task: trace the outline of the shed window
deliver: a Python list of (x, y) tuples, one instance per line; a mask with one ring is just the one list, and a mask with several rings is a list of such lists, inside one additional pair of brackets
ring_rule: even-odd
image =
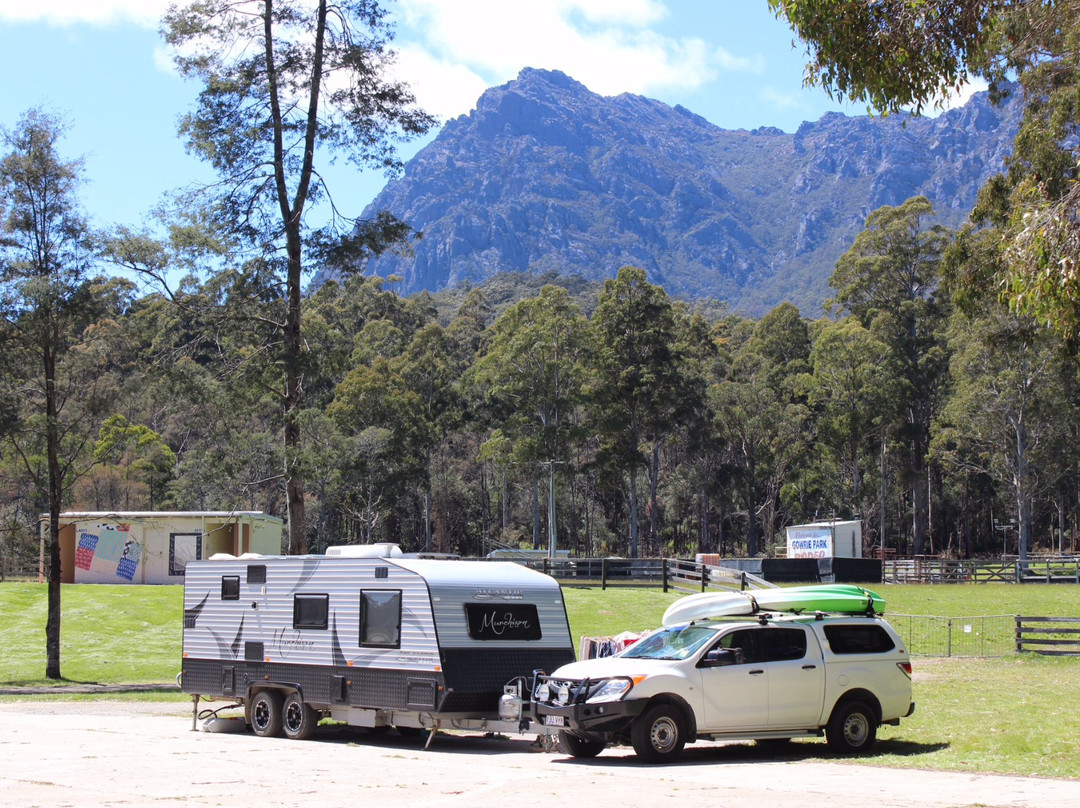
[(223, 576), (221, 583), (221, 600), (238, 600), (240, 592), (240, 576)]
[(293, 629), (313, 629), (324, 630), (328, 628), (329, 594), (295, 594), (294, 600)]
[(366, 590), (361, 592), (360, 617), (360, 646), (399, 647), (400, 643), (402, 603), (402, 594), (400, 590)]

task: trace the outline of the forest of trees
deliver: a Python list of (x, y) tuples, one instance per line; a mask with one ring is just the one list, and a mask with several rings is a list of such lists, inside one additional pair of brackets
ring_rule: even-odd
[[(1067, 345), (988, 295), (980, 299), (956, 280), (985, 258), (977, 238), (932, 226), (930, 204), (922, 198), (874, 212), (833, 273), (833, 315), (810, 320), (785, 303), (756, 321), (728, 313), (719, 306), (676, 301), (629, 266), (601, 287), (507, 276), (481, 288), (401, 298), (390, 280), (358, 276), (314, 290), (305, 298), (299, 461), (306, 481), (306, 537), (312, 550), (347, 542), (393, 541), (406, 549), (478, 555), (503, 546), (545, 547), (553, 524), (559, 547), (583, 555), (759, 554), (773, 552), (785, 525), (819, 518), (862, 519), (867, 545), (883, 544), (900, 552), (967, 556), (1018, 552), (1020, 537), (1039, 551), (1073, 550), (1080, 511), (1080, 387)], [(115, 276), (88, 276), (70, 344), (59, 358), (67, 510), (245, 509), (285, 515), (281, 402), (273, 389), (281, 370), (269, 361), (282, 301), (256, 262), (185, 283), (172, 300)], [(2, 525), (5, 557), (34, 554), (36, 517), (48, 504), (29, 472), (46, 461), (34, 395), (23, 395), (26, 365), (9, 352), (4, 374)]]
[[(926, 107), (973, 75), (989, 79), (993, 93), (1016, 78), (1026, 111), (1007, 172), (984, 187), (970, 225), (955, 233), (936, 226), (926, 198), (876, 210), (834, 269), (828, 315), (809, 319), (786, 303), (753, 321), (710, 301), (677, 301), (631, 266), (598, 288), (574, 278), (500, 277), (482, 287), (401, 298), (394, 281), (355, 273), (366, 257), (407, 245), (417, 234), (389, 214), (367, 221), (339, 215), (319, 168), (330, 154), (366, 167), (401, 170), (393, 145), (434, 125), (404, 86), (387, 79), (391, 29), (378, 2), (211, 1), (172, 7), (161, 25), (181, 75), (203, 83), (199, 99), (179, 128), (187, 147), (210, 163), (219, 180), (177, 199), (156, 232), (94, 232), (78, 207), (80, 164), (57, 153), (63, 122), (35, 109), (0, 135), (0, 573), (34, 564), (39, 514), (49, 513), (50, 675), (59, 675), (59, 510), (259, 509), (287, 520), (283, 549), (294, 553), (344, 542), (393, 541), (406, 549), (477, 555), (502, 546), (558, 546), (586, 556), (773, 553), (784, 525), (818, 519), (862, 519), (865, 541), (904, 554), (990, 555), (1074, 551), (1080, 524), (1078, 337), (1080, 333), (1080, 211), (1075, 152), (1080, 58), (1078, 2), (996, 0), (859, 2), (766, 0), (808, 46), (808, 80), (883, 112)], [(305, 212), (320, 201), (335, 213), (326, 225), (311, 225)], [(304, 291), (302, 281), (330, 269), (344, 280)]]

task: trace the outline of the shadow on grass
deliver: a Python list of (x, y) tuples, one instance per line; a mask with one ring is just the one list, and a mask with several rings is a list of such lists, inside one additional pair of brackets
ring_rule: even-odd
[(165, 693), (174, 694), (180, 692), (175, 683), (133, 683), (123, 684), (65, 679), (55, 680), (13, 680), (0, 683), (0, 695), (77, 695), (100, 694), (149, 693)]

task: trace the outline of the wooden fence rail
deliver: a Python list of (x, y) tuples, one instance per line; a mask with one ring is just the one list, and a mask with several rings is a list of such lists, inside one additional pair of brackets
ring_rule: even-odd
[(995, 562), (967, 560), (952, 560), (924, 557), (908, 558), (887, 558), (882, 561), (882, 574), (886, 581), (898, 583), (981, 583), (996, 582), (1019, 583), (1080, 583), (1080, 558), (1070, 557), (1029, 559), (1023, 562), (1018, 559)]
[(1015, 639), (1017, 652), (1027, 652), (1055, 656), (1080, 656), (1080, 618), (1042, 617), (1019, 616), (1015, 616)]
[(664, 592), (671, 590), (683, 592), (703, 592), (711, 588), (740, 589), (767, 587), (771, 585), (763, 579), (750, 573), (726, 567), (712, 566), (689, 560), (653, 558), (624, 559), (610, 558), (551, 558), (513, 560), (557, 578), (563, 586), (599, 586), (603, 589), (621, 586), (662, 588)]

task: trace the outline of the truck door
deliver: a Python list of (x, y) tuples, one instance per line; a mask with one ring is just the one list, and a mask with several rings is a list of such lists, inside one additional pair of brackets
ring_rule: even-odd
[(768, 676), (762, 663), (756, 639), (757, 629), (739, 629), (726, 634), (713, 646), (740, 651), (743, 662), (733, 665), (700, 669), (704, 712), (704, 725), (699, 725), (699, 732), (734, 730), (765, 726), (768, 716)]
[(768, 724), (770, 728), (793, 728), (817, 726), (821, 715), (825, 682), (824, 666), (819, 644), (814, 636), (802, 625), (768, 626), (759, 630), (757, 640), (768, 676)]

